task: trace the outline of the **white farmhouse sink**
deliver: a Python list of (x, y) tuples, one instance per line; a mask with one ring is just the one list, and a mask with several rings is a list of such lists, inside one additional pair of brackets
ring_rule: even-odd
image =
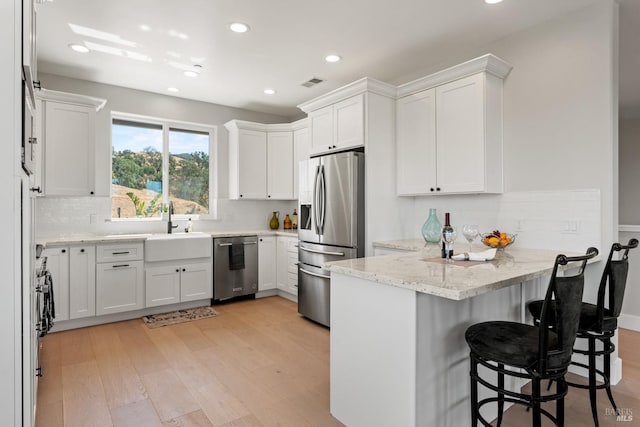
[(199, 232), (192, 232), (190, 233), (155, 234), (148, 237), (145, 241), (145, 260), (150, 262), (165, 261), (170, 261), (197, 258), (211, 257), (213, 241), (210, 234)]

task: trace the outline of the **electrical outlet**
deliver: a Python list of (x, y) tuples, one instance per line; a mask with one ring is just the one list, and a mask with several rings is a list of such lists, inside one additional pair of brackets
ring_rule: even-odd
[(524, 220), (520, 219), (516, 219), (515, 231), (519, 232), (523, 231)]
[(564, 221), (564, 226), (562, 232), (562, 233), (567, 234), (578, 234), (580, 229), (580, 222), (577, 218), (573, 220), (568, 220)]
[(96, 224), (97, 222), (97, 214), (90, 214), (89, 223), (90, 224)]

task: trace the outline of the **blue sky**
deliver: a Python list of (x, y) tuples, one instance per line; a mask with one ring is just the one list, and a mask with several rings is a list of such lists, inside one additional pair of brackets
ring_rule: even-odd
[[(134, 152), (139, 152), (148, 147), (154, 147), (157, 151), (162, 152), (162, 130), (156, 129), (150, 129), (119, 125), (112, 125), (112, 146), (115, 151), (121, 151), (128, 149)], [(208, 135), (204, 135), (177, 131), (170, 131), (170, 153), (174, 154), (191, 153), (197, 151), (208, 153), (209, 149), (209, 140)]]

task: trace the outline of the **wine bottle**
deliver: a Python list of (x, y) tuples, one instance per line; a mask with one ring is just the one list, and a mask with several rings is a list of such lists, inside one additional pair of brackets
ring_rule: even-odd
[(441, 245), (442, 243), (441, 254), (441, 258), (446, 258), (448, 248), (451, 257), (453, 254), (453, 249), (447, 247), (446, 240), (444, 237), (446, 233), (453, 233), (453, 228), (450, 223), (450, 213), (446, 211), (445, 216), (445, 223), (442, 229), (442, 236), (443, 234)]

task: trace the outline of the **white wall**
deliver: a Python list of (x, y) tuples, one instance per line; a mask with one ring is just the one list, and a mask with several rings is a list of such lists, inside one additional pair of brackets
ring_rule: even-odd
[(0, 99), (0, 129), (2, 129), (2, 155), (0, 161), (0, 199), (4, 201), (4, 206), (0, 213), (0, 220), (6, 232), (0, 242), (0, 269), (3, 273), (2, 287), (0, 285), (0, 341), (2, 345), (0, 356), (0, 415), (3, 425), (18, 426), (22, 424), (22, 406), (20, 323), (21, 307), (20, 194), (15, 182), (21, 178), (19, 150), (21, 135), (21, 123), (20, 90), (21, 78), (20, 74), (21, 56), (20, 46), (21, 34), (21, 1), (14, 0), (0, 2), (0, 50), (3, 54), (3, 59), (0, 63), (0, 87), (3, 95)]
[[(223, 124), (232, 119), (237, 119), (267, 123), (289, 123), (287, 118), (278, 116), (136, 90), (43, 73), (39, 75), (43, 88), (107, 99), (106, 107), (96, 114), (96, 197), (55, 198), (38, 198), (36, 216), (37, 220), (36, 229), (39, 237), (51, 237), (92, 233), (103, 234), (150, 232), (165, 232), (166, 222), (108, 222), (111, 215), (110, 197), (110, 163), (111, 159), (110, 120), (111, 111), (115, 111), (217, 126), (218, 180), (218, 220), (201, 220), (194, 224), (195, 231), (206, 231), (240, 229), (266, 229), (272, 211), (281, 211), (281, 224), (285, 213), (291, 213), (297, 204), (291, 201), (232, 201), (228, 199), (228, 134)], [(90, 223), (91, 215), (95, 215), (96, 222)], [(179, 227), (186, 225), (178, 222)]]
[[(588, 243), (606, 253), (613, 241), (617, 240), (617, 144), (617, 5), (611, 1), (603, 1), (576, 12), (512, 35), (475, 51), (465, 48), (452, 53), (450, 62), (440, 67), (450, 66), (489, 52), (495, 54), (513, 65), (513, 69), (504, 82), (504, 170), (505, 194), (496, 195), (416, 197), (408, 199), (403, 218), (405, 238), (418, 237), (429, 207), (437, 208), (442, 222), (445, 211), (451, 211), (453, 226), (461, 226), (467, 222), (477, 222), (486, 232), (495, 227), (514, 232), (516, 218), (503, 213), (509, 211), (523, 220), (519, 233), (526, 236), (526, 246), (585, 251)], [(572, 191), (586, 189), (599, 192), (597, 215), (573, 209)], [(580, 235), (568, 239), (566, 234), (557, 232), (565, 220), (578, 220), (582, 225)], [(602, 265), (589, 267), (587, 297), (594, 295)], [(526, 192), (531, 192), (528, 200), (533, 203), (529, 209), (517, 208), (517, 200), (527, 199)], [(595, 224), (585, 223), (587, 216), (596, 220)], [(437, 70), (425, 70), (425, 75)]]
[(620, 175), (620, 216), (619, 220), (620, 224), (629, 225), (640, 225), (640, 168), (638, 164), (640, 157), (640, 118), (631, 118), (620, 120), (620, 161), (619, 165)]

